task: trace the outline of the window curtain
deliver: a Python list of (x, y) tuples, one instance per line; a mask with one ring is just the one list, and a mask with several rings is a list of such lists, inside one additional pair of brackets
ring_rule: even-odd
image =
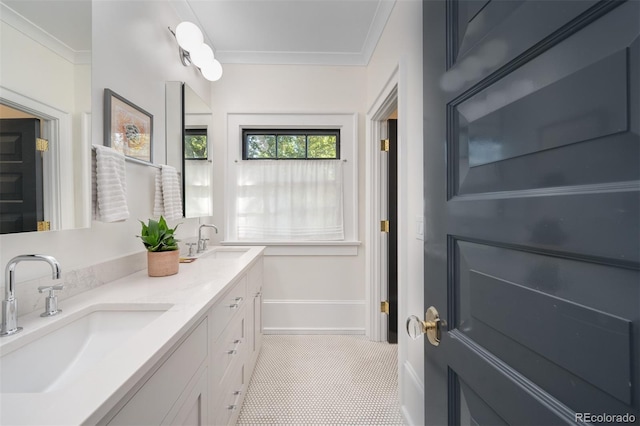
[(188, 213), (188, 217), (200, 217), (212, 215), (211, 196), (211, 164), (206, 160), (188, 160), (184, 162), (185, 184), (185, 205), (186, 209), (185, 214)]
[(336, 160), (257, 160), (238, 163), (236, 208), (237, 216), (237, 234), (239, 240), (264, 241), (344, 240), (342, 161)]

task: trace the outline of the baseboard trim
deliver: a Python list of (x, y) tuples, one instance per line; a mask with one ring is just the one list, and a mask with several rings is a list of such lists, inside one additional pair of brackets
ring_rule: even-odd
[(264, 332), (268, 334), (365, 334), (365, 300), (299, 300), (265, 299), (262, 306)]
[(343, 328), (263, 328), (263, 334), (266, 335), (365, 335), (365, 328), (355, 328), (351, 329)]
[(403, 389), (399, 389), (401, 395), (401, 405), (400, 410), (406, 425), (420, 425), (424, 424), (424, 398), (425, 392), (423, 379), (419, 377), (412, 365), (406, 360), (402, 365), (401, 372), (403, 380), (399, 381)]

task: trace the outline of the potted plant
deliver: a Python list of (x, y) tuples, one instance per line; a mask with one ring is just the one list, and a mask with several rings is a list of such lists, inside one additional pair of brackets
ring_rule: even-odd
[(174, 238), (174, 233), (178, 226), (170, 229), (162, 215), (158, 221), (149, 218), (147, 225), (141, 221), (142, 228), (140, 237), (147, 251), (148, 265), (148, 275), (152, 277), (157, 277), (173, 275), (177, 273), (179, 268), (179, 253), (178, 240)]

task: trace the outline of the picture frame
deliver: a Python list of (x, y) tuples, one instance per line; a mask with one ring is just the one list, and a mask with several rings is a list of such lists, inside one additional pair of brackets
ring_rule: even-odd
[(153, 115), (106, 87), (104, 91), (104, 145), (112, 148), (129, 158), (146, 163), (153, 164)]

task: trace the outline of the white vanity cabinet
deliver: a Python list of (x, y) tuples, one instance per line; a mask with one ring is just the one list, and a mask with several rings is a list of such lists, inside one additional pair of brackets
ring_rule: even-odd
[(248, 300), (247, 315), (249, 347), (249, 378), (255, 366), (262, 343), (262, 294), (263, 272), (263, 259), (261, 256), (250, 270), (248, 276)]
[(196, 425), (209, 425), (208, 410), (209, 394), (206, 385), (208, 360), (208, 322), (206, 317), (189, 334), (160, 365), (134, 388), (133, 395), (125, 398), (101, 423), (111, 425), (141, 425), (186, 424), (188, 418), (194, 420)]
[(262, 332), (261, 315), (263, 268), (262, 254), (225, 288), (224, 292), (181, 340), (110, 412), (99, 424), (118, 425), (209, 425), (222, 426), (236, 423), (260, 348)]
[[(211, 314), (213, 337), (211, 366), (213, 373), (212, 383), (213, 407), (210, 413), (213, 425), (221, 425), (235, 424), (254, 368), (262, 333), (261, 324), (261, 307), (255, 304), (261, 303), (262, 276), (262, 257), (259, 257), (248, 271), (240, 277), (232, 288), (213, 309)], [(257, 321), (259, 327), (254, 327)]]

